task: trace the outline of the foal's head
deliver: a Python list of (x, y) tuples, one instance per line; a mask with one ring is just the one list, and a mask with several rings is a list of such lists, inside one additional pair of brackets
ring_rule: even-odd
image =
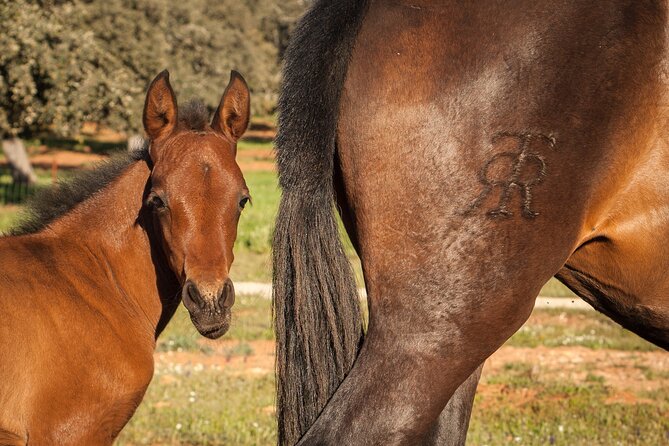
[(162, 246), (170, 266), (182, 284), (182, 298), (195, 326), (202, 335), (211, 338), (218, 338), (227, 331), (230, 321), (230, 311), (235, 299), (233, 285), (229, 277), (229, 270), (233, 261), (233, 245), (236, 238), (239, 217), (250, 196), (240, 169), (235, 160), (236, 144), (246, 129), (249, 121), (250, 93), (242, 76), (233, 71), (228, 85), (210, 124), (201, 111), (190, 109), (180, 117), (175, 96), (169, 81), (169, 74), (165, 70), (153, 80), (147, 93), (143, 117), (143, 124), (150, 141), (149, 152), (152, 163), (150, 187), (145, 198), (146, 206), (152, 211), (154, 226), (161, 237)]

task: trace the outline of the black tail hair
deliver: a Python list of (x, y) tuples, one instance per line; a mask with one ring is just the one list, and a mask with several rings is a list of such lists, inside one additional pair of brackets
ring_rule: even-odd
[(276, 351), (278, 445), (293, 445), (308, 430), (350, 369), (356, 357), (362, 334), (362, 325), (359, 302), (353, 272), (340, 240), (334, 212), (334, 195), (333, 178), (336, 134), (339, 103), (351, 51), (366, 8), (366, 0), (318, 0), (302, 18), (294, 31), (285, 56), (284, 75), (279, 104), (279, 128), (276, 142), (277, 160), (282, 197), (277, 217), (273, 243), (273, 312), (277, 342)]

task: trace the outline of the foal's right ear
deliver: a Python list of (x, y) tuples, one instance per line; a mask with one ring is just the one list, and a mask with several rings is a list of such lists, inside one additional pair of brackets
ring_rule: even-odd
[(152, 81), (148, 89), (143, 112), (143, 122), (144, 128), (150, 140), (155, 140), (170, 133), (175, 128), (177, 121), (177, 104), (175, 96), (169, 81), (169, 74), (167, 70), (164, 70)]
[(224, 92), (219, 105), (212, 119), (211, 127), (216, 131), (226, 135), (236, 142), (244, 133), (248, 125), (250, 118), (250, 93), (246, 82), (239, 72), (232, 70), (230, 76), (230, 80)]

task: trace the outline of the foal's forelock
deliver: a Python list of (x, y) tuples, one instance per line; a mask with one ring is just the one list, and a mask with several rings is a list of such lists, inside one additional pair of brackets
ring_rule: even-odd
[(209, 125), (211, 113), (204, 103), (198, 100), (191, 100), (179, 107), (178, 114), (178, 122), (182, 128), (198, 133), (201, 132), (208, 132), (207, 129), (211, 130)]

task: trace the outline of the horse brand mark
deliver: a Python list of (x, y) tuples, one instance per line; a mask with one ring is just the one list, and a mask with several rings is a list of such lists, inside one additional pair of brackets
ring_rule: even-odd
[(519, 191), (521, 202), (521, 212), (524, 218), (535, 218), (539, 213), (532, 210), (532, 188), (542, 182), (546, 173), (546, 164), (541, 155), (530, 151), (530, 145), (535, 141), (546, 145), (553, 150), (555, 146), (555, 137), (532, 133), (517, 133), (503, 132), (495, 135), (492, 139), (492, 144), (497, 145), (505, 139), (515, 139), (517, 143), (516, 150), (497, 153), (488, 160), (479, 173), (479, 180), (484, 187), (480, 194), (471, 204), (463, 214), (467, 215), (471, 214), (482, 205), (496, 187), (500, 190), (499, 200), (496, 207), (488, 211), (487, 215), (494, 218), (510, 218), (514, 213), (507, 207), (515, 189)]

